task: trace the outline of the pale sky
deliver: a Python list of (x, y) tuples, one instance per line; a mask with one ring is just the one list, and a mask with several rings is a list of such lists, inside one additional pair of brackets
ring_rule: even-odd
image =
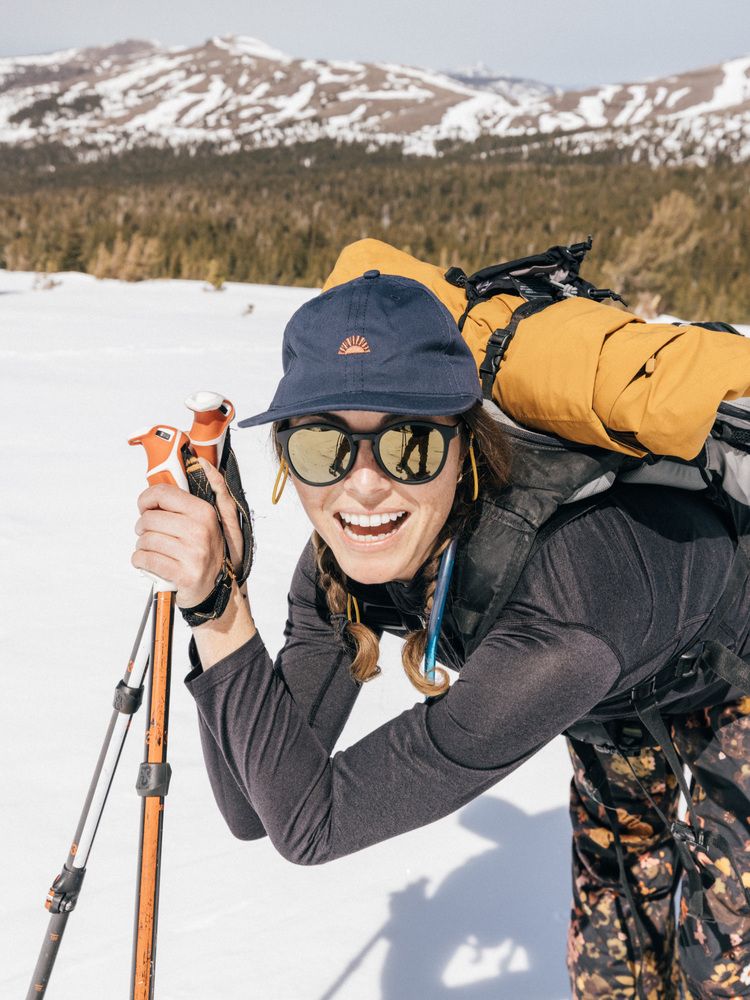
[(502, 72), (566, 86), (632, 81), (716, 63), (737, 56), (750, 54), (750, 0), (522, 0), (378, 0), (374, 3), (354, 3), (350, 0), (322, 0), (318, 3), (290, 0), (260, 3), (255, 0), (185, 0), (164, 4), (148, 0), (130, 0), (126, 3), (103, 0), (76, 0), (71, 5), (55, 0), (4, 0), (0, 5), (0, 56), (48, 52), (65, 48), (104, 44), (131, 38), (148, 38), (172, 45), (199, 43), (214, 35), (243, 34), (254, 36), (294, 56), (397, 62), (439, 69), (464, 67), (480, 61)]

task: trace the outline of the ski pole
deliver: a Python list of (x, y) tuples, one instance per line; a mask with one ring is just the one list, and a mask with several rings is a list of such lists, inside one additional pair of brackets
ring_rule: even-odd
[(151, 607), (151, 596), (149, 596), (137, 633), (125, 674), (115, 690), (113, 711), (66, 862), (49, 891), (45, 904), (51, 914), (46, 935), (27, 994), (27, 1000), (34, 1000), (45, 995), (69, 916), (75, 906), (80, 893), (87, 863), (125, 740), (129, 730), (133, 714), (140, 706), (143, 688), (143, 681), (148, 665), (148, 651), (142, 640)]
[[(167, 759), (167, 744), (175, 586), (154, 576), (154, 608), (148, 719), (145, 742), (146, 758), (139, 770), (136, 788), (142, 799), (132, 973), (132, 1000), (152, 1000), (154, 991), (159, 891), (163, 829), (164, 799), (168, 791), (171, 772)], [(188, 490), (188, 475), (202, 475), (193, 451), (218, 467), (228, 427), (235, 413), (233, 405), (220, 394), (209, 392), (197, 392), (187, 398), (186, 403), (195, 415), (189, 437), (174, 427), (155, 426), (147, 433), (130, 439), (130, 445), (141, 444), (146, 450), (148, 461), (147, 479), (150, 485), (170, 483)]]
[[(153, 997), (163, 823), (164, 799), (168, 791), (171, 769), (167, 761), (167, 737), (170, 685), (172, 637), (174, 617), (174, 584), (147, 572), (154, 582), (150, 680), (145, 745), (146, 760), (140, 765), (135, 789), (142, 798), (138, 863), (131, 988), (133, 1000), (149, 1000)], [(173, 427), (158, 424), (146, 433), (129, 439), (129, 444), (144, 446), (148, 462), (147, 479), (150, 486), (165, 483), (187, 489), (185, 463), (189, 455), (189, 439), (185, 433)]]
[(208, 391), (199, 391), (187, 397), (185, 404), (194, 414), (192, 426), (188, 436), (193, 449), (197, 456), (207, 459), (214, 467), (219, 468), (228, 428), (235, 414), (234, 405), (220, 394)]

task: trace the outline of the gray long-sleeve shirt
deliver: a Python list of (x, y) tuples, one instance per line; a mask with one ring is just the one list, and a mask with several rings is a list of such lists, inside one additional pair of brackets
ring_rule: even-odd
[[(300, 864), (324, 863), (446, 816), (493, 785), (608, 696), (628, 690), (686, 645), (708, 619), (724, 587), (733, 555), (733, 543), (715, 509), (700, 495), (660, 487), (616, 486), (610, 502), (563, 526), (541, 546), (524, 570), (512, 596), (482, 643), (464, 662), (448, 663), (461, 673), (443, 697), (414, 705), (340, 753), (330, 754), (362, 687), (349, 676), (351, 654), (341, 645), (320, 603), (311, 544), (303, 551), (292, 580), (284, 646), (273, 664), (259, 634), (205, 673), (197, 666), (186, 681), (196, 702), (205, 761), (218, 805), (234, 835), (251, 840), (267, 833), (283, 857)], [(750, 617), (750, 591), (739, 595), (727, 615), (723, 640), (741, 655), (747, 652)], [(722, 700), (729, 690), (721, 681), (708, 687), (701, 678), (694, 689), (673, 704), (675, 713)], [(414, 585), (391, 583), (385, 588), (396, 610), (413, 608)]]

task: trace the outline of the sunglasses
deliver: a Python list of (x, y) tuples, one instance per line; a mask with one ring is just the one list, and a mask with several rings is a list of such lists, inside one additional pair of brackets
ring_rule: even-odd
[(405, 484), (422, 484), (435, 479), (443, 469), (451, 440), (460, 433), (460, 424), (446, 425), (425, 420), (405, 420), (373, 432), (359, 433), (328, 423), (310, 423), (276, 431), (276, 436), (287, 464), (296, 477), (308, 485), (325, 486), (338, 482), (346, 476), (355, 463), (360, 440), (370, 441), (375, 459), (381, 470), (392, 479)]

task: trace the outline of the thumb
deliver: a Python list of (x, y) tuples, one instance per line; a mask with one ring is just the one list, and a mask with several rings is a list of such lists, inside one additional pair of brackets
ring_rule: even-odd
[(224, 478), (212, 464), (205, 458), (199, 456), (198, 461), (216, 497), (216, 506), (222, 522), (229, 550), (230, 558), (235, 569), (239, 570), (242, 565), (244, 543), (237, 512), (237, 507), (228, 490)]

